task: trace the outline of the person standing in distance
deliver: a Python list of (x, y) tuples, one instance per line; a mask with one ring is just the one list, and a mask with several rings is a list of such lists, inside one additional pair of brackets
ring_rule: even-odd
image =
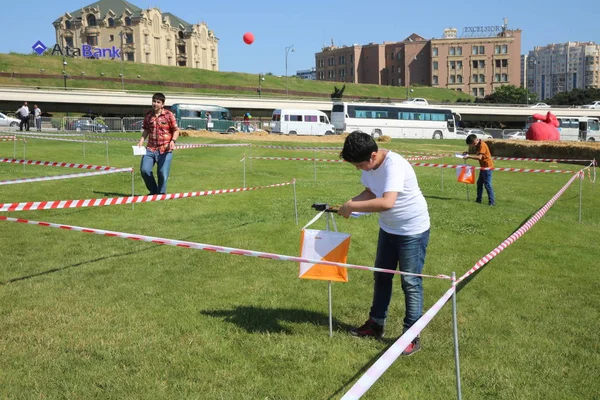
[[(161, 93), (155, 93), (152, 98), (152, 109), (146, 113), (143, 123), (143, 133), (137, 146), (143, 146), (145, 139), (148, 139), (146, 150), (146, 154), (142, 157), (140, 170), (143, 179), (150, 195), (159, 194), (166, 194), (167, 185), (173, 153), (172, 153), (179, 135), (179, 129), (175, 117), (171, 111), (164, 109), (166, 97)], [(157, 167), (158, 182), (154, 179), (153, 170), (155, 163)]]
[(42, 111), (41, 110), (37, 105), (38, 104), (34, 104), (34, 115), (35, 123), (37, 131), (41, 131), (41, 125), (42, 121), (41, 116)]
[[(473, 133), (466, 138), (466, 143), (469, 147), (474, 149), (475, 153), (464, 152), (463, 154), (465, 159), (474, 159), (479, 161), (480, 167), (485, 168), (494, 168), (494, 164), (492, 158), (490, 150), (486, 143), (480, 139)], [(477, 182), (477, 192), (476, 203), (482, 203), (483, 187), (485, 187), (488, 197), (488, 204), (491, 206), (495, 206), (495, 196), (492, 185), (492, 170), (486, 170), (480, 169), (479, 176)]]
[[(365, 188), (361, 193), (342, 205), (338, 213), (347, 219), (352, 212), (366, 212), (379, 213), (379, 233), (375, 263), (376, 268), (395, 270), (416, 274), (422, 274), (430, 233), (430, 221), (427, 204), (418, 184), (417, 177), (410, 163), (398, 154), (388, 150), (379, 149), (374, 139), (368, 134), (356, 130), (346, 138), (340, 157), (362, 171), (361, 182)], [(382, 338), (392, 292), (394, 274), (375, 272), (373, 298), (368, 320), (361, 326), (350, 331), (352, 336)], [(403, 323), (403, 333), (407, 330), (422, 316), (423, 302), (422, 276), (401, 275), (401, 284), (405, 299), (405, 315)], [(420, 337), (416, 337), (403, 351), (403, 355), (410, 355), (420, 350)]]
[(20, 123), (19, 125), (20, 131), (23, 131), (24, 126), (26, 131), (30, 131), (29, 119), (29, 115), (30, 113), (27, 102), (23, 102), (25, 103), (18, 109), (16, 113), (18, 118), (20, 119)]
[(212, 131), (212, 116), (210, 112), (206, 112), (207, 125), (207, 129), (208, 131)]

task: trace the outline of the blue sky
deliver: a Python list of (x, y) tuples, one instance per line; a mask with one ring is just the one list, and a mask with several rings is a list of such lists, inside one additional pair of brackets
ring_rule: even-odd
[[(536, 0), (488, 0), (447, 2), (438, 0), (412, 2), (392, 1), (388, 2), (327, 0), (277, 1), (273, 0), (251, 1), (147, 0), (131, 0), (139, 8), (158, 7), (164, 12), (170, 12), (190, 23), (206, 22), (219, 39), (219, 67), (221, 71), (285, 74), (285, 47), (294, 45), (295, 51), (288, 54), (288, 74), (292, 75), (297, 70), (315, 66), (314, 54), (326, 44), (347, 45), (401, 41), (414, 32), (426, 38), (441, 37), (445, 27), (456, 27), (461, 32), (464, 27), (499, 25), (508, 17), (508, 28), (518, 28), (523, 30), (521, 54), (526, 53), (535, 46), (570, 41), (592, 41), (600, 44), (600, 0), (574, 0), (560, 3)], [(37, 0), (18, 11), (10, 11), (15, 17), (4, 18), (0, 28), (1, 37), (7, 38), (0, 43), (0, 53), (30, 53), (32, 45), (39, 39), (50, 47), (55, 41), (53, 21), (67, 11), (73, 11), (94, 3), (86, 0), (59, 0), (43, 1)], [(247, 46), (242, 39), (244, 32), (253, 32), (256, 42)], [(384, 10), (382, 15), (373, 14), (378, 10)], [(551, 4), (561, 4), (552, 8)]]

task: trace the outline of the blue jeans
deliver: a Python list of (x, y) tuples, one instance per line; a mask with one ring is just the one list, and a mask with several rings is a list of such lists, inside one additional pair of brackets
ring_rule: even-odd
[(482, 203), (483, 186), (485, 188), (488, 196), (489, 204), (491, 205), (495, 205), (495, 199), (494, 192), (492, 186), (492, 171), (488, 170), (480, 170), (479, 176), (477, 182), (477, 193), (476, 202)]
[[(385, 269), (396, 270), (400, 266), (400, 271), (421, 274), (423, 269), (430, 233), (429, 229), (421, 234), (405, 236), (390, 234), (380, 228), (375, 267)], [(405, 298), (405, 305), (404, 332), (408, 329), (422, 316), (423, 302), (422, 277), (401, 275), (401, 283)], [(369, 316), (377, 322), (383, 324), (387, 316), (388, 308), (391, 299), (394, 274), (374, 272), (374, 288), (373, 301)]]
[[(150, 194), (166, 194), (167, 182), (170, 170), (171, 163), (173, 155), (172, 152), (165, 152), (160, 154), (158, 150), (152, 151), (146, 148), (146, 154), (142, 157), (140, 169), (141, 171), (141, 175)], [(153, 173), (153, 168), (156, 163), (157, 165), (158, 184), (155, 180)]]

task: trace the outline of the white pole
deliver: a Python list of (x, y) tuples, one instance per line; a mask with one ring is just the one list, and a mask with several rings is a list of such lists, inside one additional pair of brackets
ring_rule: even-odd
[[(132, 196), (136, 195), (135, 194), (134, 183), (134, 173), (133, 166), (132, 164), (131, 178), (131, 182)], [(134, 202), (132, 202), (132, 210), (134, 210)]]
[(298, 212), (297, 203), (296, 190), (296, 186), (295, 181), (292, 183), (293, 189), (294, 206), (295, 212), (295, 220), (297, 226), (298, 224)]
[(333, 335), (332, 330), (332, 282), (328, 280), (328, 291), (329, 319), (329, 333), (330, 339)]
[(579, 205), (578, 218), (578, 222), (581, 223), (582, 219), (582, 184), (585, 173), (583, 170), (581, 170), (579, 176)]
[(314, 181), (318, 180), (317, 179), (316, 174), (316, 150), (314, 150), (313, 166), (314, 168)]
[[(444, 188), (444, 169), (446, 168), (441, 167), (441, 189), (443, 192)], [(441, 160), (440, 162), (443, 166), (443, 157), (441, 157)]]
[[(26, 160), (26, 140), (23, 140), (23, 160)], [(23, 171), (25, 171), (25, 165), (26, 165), (24, 162), (23, 167)]]
[[(452, 317), (453, 327), (454, 351), (455, 361), (456, 377), (457, 399), (460, 400), (462, 399), (461, 391), (460, 370), (459, 352), (458, 341), (458, 334), (457, 311), (457, 301), (456, 299), (457, 291), (455, 286), (455, 290), (452, 296), (452, 311), (453, 319)], [(456, 283), (456, 276), (455, 272), (452, 272), (452, 284), (455, 285)]]
[(108, 145), (108, 141), (109, 140), (105, 141), (106, 151), (106, 164), (108, 167), (109, 163), (109, 152)]

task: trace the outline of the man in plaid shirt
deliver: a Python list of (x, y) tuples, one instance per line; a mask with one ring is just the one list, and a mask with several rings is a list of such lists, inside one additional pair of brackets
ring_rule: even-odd
[[(152, 98), (152, 109), (146, 113), (143, 123), (143, 134), (137, 146), (143, 146), (145, 139), (148, 138), (146, 153), (142, 158), (140, 170), (143, 179), (150, 195), (159, 194), (166, 194), (167, 182), (174, 148), (179, 134), (179, 129), (175, 117), (171, 111), (164, 109), (166, 97), (161, 93), (155, 93)], [(153, 173), (153, 168), (156, 163), (157, 165), (158, 184), (155, 180)]]

